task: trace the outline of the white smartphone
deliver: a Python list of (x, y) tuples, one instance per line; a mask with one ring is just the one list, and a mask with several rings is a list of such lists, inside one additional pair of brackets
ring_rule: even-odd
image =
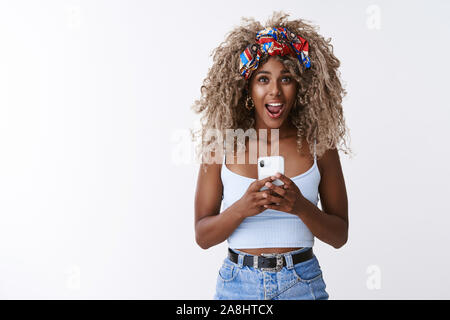
[[(259, 157), (257, 165), (258, 165), (258, 180), (260, 180), (270, 176), (274, 175), (278, 172), (284, 174), (284, 158), (281, 156), (269, 156), (265, 157)], [(285, 184), (281, 180), (277, 179), (271, 182), (278, 186)], [(265, 190), (268, 189), (265, 185), (261, 190)]]

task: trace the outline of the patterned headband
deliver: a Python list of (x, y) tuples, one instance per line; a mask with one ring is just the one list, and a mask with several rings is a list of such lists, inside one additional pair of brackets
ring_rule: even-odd
[(296, 56), (302, 65), (306, 68), (310, 68), (311, 64), (308, 55), (309, 45), (306, 40), (285, 28), (278, 27), (280, 28), (267, 28), (258, 32), (256, 36), (256, 43), (248, 45), (244, 51), (240, 55), (240, 74), (247, 80), (258, 67), (261, 56), (267, 54), (271, 56), (278, 55), (289, 55)]

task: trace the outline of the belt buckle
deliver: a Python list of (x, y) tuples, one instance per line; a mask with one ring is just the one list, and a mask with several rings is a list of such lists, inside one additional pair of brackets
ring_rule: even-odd
[(276, 272), (282, 271), (281, 270), (283, 267), (283, 255), (281, 254), (266, 253), (262, 253), (261, 256), (263, 256), (267, 258), (271, 258), (275, 257), (276, 259), (276, 266), (272, 268), (259, 268), (263, 271)]

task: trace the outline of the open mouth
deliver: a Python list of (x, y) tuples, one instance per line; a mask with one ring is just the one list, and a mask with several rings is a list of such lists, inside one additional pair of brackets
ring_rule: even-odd
[(265, 105), (268, 115), (273, 119), (279, 118), (281, 116), (284, 109), (284, 103), (274, 103), (272, 104), (267, 104)]

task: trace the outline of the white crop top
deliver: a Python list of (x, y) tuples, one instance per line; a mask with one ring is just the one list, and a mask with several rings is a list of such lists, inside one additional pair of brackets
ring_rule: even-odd
[[(293, 247), (312, 247), (314, 244), (314, 237), (308, 228), (298, 216), (277, 210), (267, 209), (254, 216), (248, 217), (241, 223), (227, 239), (228, 245), (231, 249), (260, 248)], [(242, 176), (233, 172), (227, 168), (224, 157), (221, 172), (221, 176), (223, 187), (222, 212), (242, 197), (250, 185), (255, 179)], [(318, 187), (321, 179), (316, 158), (316, 146), (314, 143), (314, 162), (311, 168), (305, 172), (291, 179), (299, 188), (304, 197), (317, 206), (318, 202)]]

